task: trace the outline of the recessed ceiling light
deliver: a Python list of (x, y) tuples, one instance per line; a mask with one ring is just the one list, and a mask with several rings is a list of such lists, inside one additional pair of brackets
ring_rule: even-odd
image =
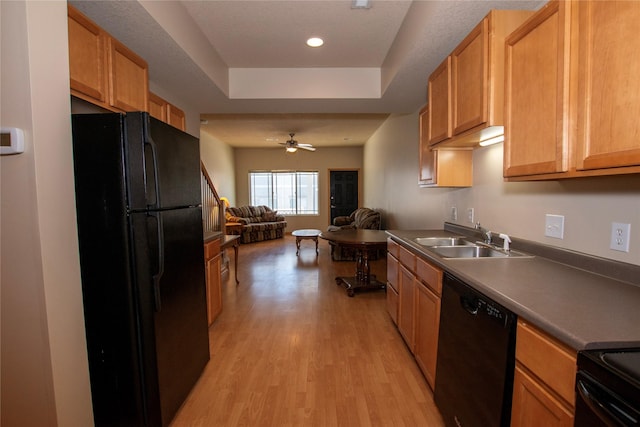
[(309, 47), (319, 47), (323, 45), (324, 43), (324, 41), (320, 38), (316, 37), (312, 37), (307, 40), (306, 43)]
[(368, 9), (372, 6), (371, 5), (369, 0), (352, 0), (352, 4), (351, 8), (354, 9)]

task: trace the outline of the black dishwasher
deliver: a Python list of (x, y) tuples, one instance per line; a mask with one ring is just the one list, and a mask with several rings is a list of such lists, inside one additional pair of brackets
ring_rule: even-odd
[(449, 273), (445, 273), (443, 284), (435, 386), (434, 393), (435, 402), (440, 411), (447, 426), (477, 427), (508, 426), (510, 421), (515, 353), (516, 315), (489, 299)]

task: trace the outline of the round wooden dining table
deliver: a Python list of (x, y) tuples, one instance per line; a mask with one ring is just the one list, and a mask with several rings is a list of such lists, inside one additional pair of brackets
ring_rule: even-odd
[(320, 237), (337, 245), (352, 248), (354, 249), (356, 256), (356, 265), (355, 276), (349, 277), (336, 277), (336, 284), (344, 286), (349, 297), (354, 297), (355, 291), (366, 290), (375, 290), (386, 289), (386, 284), (377, 280), (375, 276), (370, 273), (370, 266), (369, 262), (371, 254), (377, 251), (386, 249), (388, 234), (384, 231), (380, 230), (358, 229), (349, 229), (345, 230), (328, 231), (320, 233)]

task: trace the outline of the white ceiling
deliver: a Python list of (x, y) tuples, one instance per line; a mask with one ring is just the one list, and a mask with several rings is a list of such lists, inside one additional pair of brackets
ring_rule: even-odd
[[(275, 138), (286, 141), (289, 132), (295, 132), (297, 141), (318, 146), (362, 145), (389, 115), (415, 112), (426, 102), (426, 78), (490, 9), (537, 9), (546, 1), (502, 0), (372, 0), (370, 9), (351, 9), (351, 0), (323, 0), (97, 1), (69, 1), (112, 35), (148, 61), (151, 83), (177, 96), (173, 103), (194, 106), (208, 122), (201, 130), (233, 146), (265, 147)], [(325, 41), (324, 47), (313, 49), (306, 47), (304, 43), (309, 36), (321, 36)]]

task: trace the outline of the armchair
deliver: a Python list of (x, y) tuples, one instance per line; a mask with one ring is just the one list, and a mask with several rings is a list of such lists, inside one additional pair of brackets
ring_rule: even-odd
[[(328, 231), (333, 231), (349, 229), (380, 229), (381, 223), (381, 214), (373, 209), (362, 207), (357, 209), (348, 216), (339, 216), (334, 218), (333, 224), (328, 227)], [(351, 261), (355, 260), (355, 254), (352, 248), (343, 247), (330, 241), (331, 251), (331, 258), (335, 261)], [(378, 254), (374, 254), (372, 259), (378, 259)]]
[(331, 226), (329, 226), (328, 231), (333, 231), (341, 229), (380, 229), (381, 221), (381, 214), (372, 209), (363, 207), (357, 209), (348, 216), (341, 216), (335, 217)]

